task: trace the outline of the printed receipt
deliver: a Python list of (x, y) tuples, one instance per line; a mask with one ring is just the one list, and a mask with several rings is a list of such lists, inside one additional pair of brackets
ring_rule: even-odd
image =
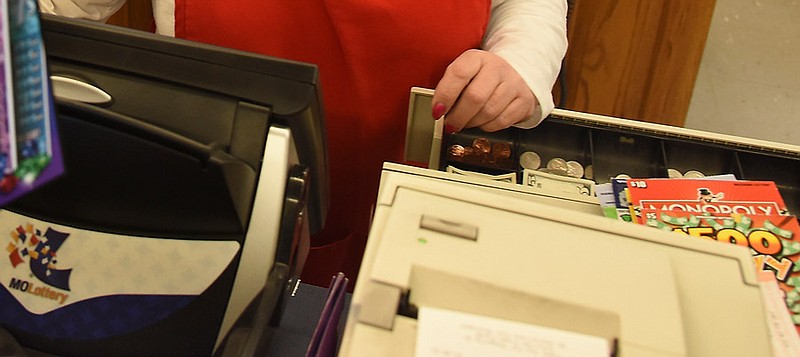
[(421, 357), (513, 356), (564, 357), (569, 356), (606, 357), (610, 355), (609, 343), (605, 338), (534, 325), (423, 306), (419, 310), (416, 345), (416, 356)]

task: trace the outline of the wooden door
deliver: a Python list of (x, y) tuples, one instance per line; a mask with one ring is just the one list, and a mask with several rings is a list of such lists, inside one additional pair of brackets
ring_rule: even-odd
[(713, 12), (715, 0), (576, 0), (571, 2), (568, 28), (569, 48), (564, 64), (563, 86), (567, 96), (560, 102), (565, 109), (679, 126), (683, 126), (689, 105)]
[(112, 16), (107, 23), (146, 31), (154, 32), (155, 28), (155, 24), (153, 18), (152, 5), (151, 0), (128, 0), (119, 11)]

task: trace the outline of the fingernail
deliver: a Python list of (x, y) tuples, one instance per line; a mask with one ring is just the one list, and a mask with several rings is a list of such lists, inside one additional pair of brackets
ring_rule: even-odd
[(451, 134), (457, 131), (457, 129), (451, 125), (445, 124), (444, 129), (446, 134)]
[(442, 117), (445, 113), (445, 105), (442, 103), (437, 103), (433, 106), (432, 113), (433, 117), (436, 121), (437, 120)]

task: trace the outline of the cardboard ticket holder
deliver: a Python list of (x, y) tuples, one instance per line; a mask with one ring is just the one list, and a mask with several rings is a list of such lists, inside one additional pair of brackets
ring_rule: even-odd
[(673, 234), (551, 205), (521, 196), (504, 195), (482, 180), (452, 179), (452, 175), (424, 175), (432, 170), (388, 163), (384, 167), (372, 226), (361, 270), (353, 295), (339, 356), (409, 356), (415, 353), (419, 320), (415, 312), (428, 306), (586, 334), (606, 338), (622, 356), (771, 355), (766, 316), (749, 250), (743, 247), (696, 239), (677, 239)]
[(682, 174), (695, 169), (707, 176), (721, 174), (733, 174), (740, 180), (768, 180), (776, 183), (791, 213), (797, 215), (800, 211), (800, 147), (754, 139), (604, 116), (557, 109), (536, 128), (527, 130), (512, 128), (493, 133), (472, 129), (449, 135), (443, 133), (440, 121), (434, 121), (431, 115), (432, 89), (412, 88), (410, 97), (405, 159), (410, 162), (421, 163), (429, 168), (444, 171), (448, 164), (462, 169), (494, 174), (516, 172), (522, 184), (522, 168), (518, 165), (502, 169), (490, 165), (466, 164), (448, 158), (447, 148), (454, 143), (466, 143), (472, 138), (483, 137), (492, 141), (512, 143), (512, 159), (527, 151), (539, 153), (542, 168), (551, 159), (575, 160), (587, 168), (591, 166), (592, 180), (599, 184), (609, 182), (611, 178), (623, 174), (636, 178), (669, 177), (670, 168)]

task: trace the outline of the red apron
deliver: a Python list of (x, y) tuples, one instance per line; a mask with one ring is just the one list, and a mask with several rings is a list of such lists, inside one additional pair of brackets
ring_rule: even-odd
[(302, 277), (304, 282), (326, 287), (332, 275), (341, 271), (355, 281), (365, 247), (372, 210), (378, 189), (381, 166), (384, 161), (401, 162), (404, 143), (409, 90), (413, 86), (434, 87), (450, 62), (467, 49), (479, 47), (489, 18), (490, 0), (401, 1), (391, 0), (240, 0), (230, 1), (208, 0), (175, 0), (175, 35), (179, 37), (318, 65), (327, 122), (330, 166), (331, 204), (325, 228), (312, 238), (312, 246)]

